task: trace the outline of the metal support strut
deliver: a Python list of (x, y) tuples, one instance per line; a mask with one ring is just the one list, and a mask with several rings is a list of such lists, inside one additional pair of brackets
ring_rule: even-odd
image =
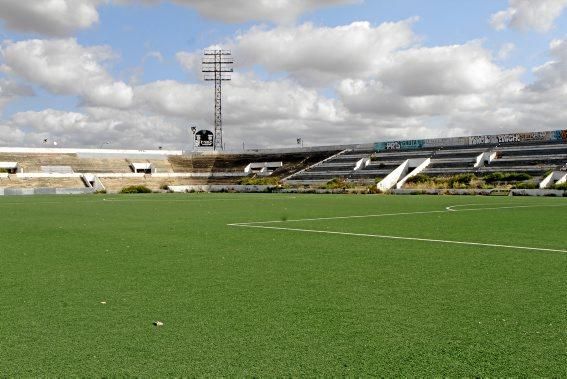
[(232, 65), (234, 62), (231, 56), (231, 51), (227, 50), (205, 50), (202, 63), (203, 65), (204, 81), (215, 81), (215, 105), (214, 109), (215, 113), (214, 128), (214, 150), (224, 150), (223, 139), (222, 110), (222, 82), (232, 80), (230, 75), (233, 71)]

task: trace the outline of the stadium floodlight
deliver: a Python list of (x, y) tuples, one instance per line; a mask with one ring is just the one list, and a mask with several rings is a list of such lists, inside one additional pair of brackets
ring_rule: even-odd
[(231, 75), (229, 74), (233, 72), (232, 64), (234, 63), (232, 56), (231, 50), (214, 49), (212, 50), (205, 50), (202, 62), (202, 71), (204, 74), (204, 81), (215, 81), (215, 109), (214, 142), (214, 150), (223, 150), (224, 148), (223, 140), (222, 117), (222, 81), (231, 81)]
[(103, 149), (101, 148), (105, 145), (108, 145), (112, 143), (109, 141), (105, 141), (107, 142), (103, 142), (99, 147), (99, 149)]

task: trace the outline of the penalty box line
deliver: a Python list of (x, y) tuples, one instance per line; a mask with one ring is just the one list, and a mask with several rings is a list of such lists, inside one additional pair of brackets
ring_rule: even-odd
[[(472, 211), (479, 211), (520, 208), (545, 207), (565, 207), (567, 204), (556, 204), (554, 205), (539, 205), (515, 206), (468, 209), (452, 209), (454, 207), (448, 207), (444, 210), (433, 211), (411, 212), (353, 216), (343, 216), (305, 219), (283, 220), (266, 221), (260, 222), (238, 223), (229, 224), (226, 226), (249, 228), (288, 231), (322, 234), (352, 236), (384, 239), (414, 241), (436, 243), (476, 246), (513, 249), (520, 250), (537, 251), (561, 253), (567, 253), (567, 250), (523, 246), (485, 243), (465, 241), (460, 241), (399, 236), (358, 233), (343, 232), (309, 229), (281, 227), (275, 226), (266, 226), (266, 224), (308, 221), (336, 220), (345, 219), (368, 218), (394, 216), (445, 213)], [(482, 206), (487, 204), (474, 204)]]
[(230, 224), (229, 226), (248, 228), (266, 229), (273, 230), (290, 231), (308, 233), (326, 234), (335, 235), (352, 236), (396, 240), (415, 241), (435, 243), (464, 245), (503, 248), (521, 250), (538, 251), (562, 253), (567, 253), (567, 250), (563, 250), (555, 249), (521, 246), (497, 244), (484, 243), (464, 241), (459, 241), (421, 238), (384, 235), (358, 233), (342, 232), (319, 230), (295, 228), (289, 228), (272, 226), (237, 224)]
[(482, 208), (460, 209), (454, 209), (455, 207), (476, 205), (481, 206), (490, 206), (495, 204), (465, 204), (461, 205), (456, 205), (447, 207), (441, 210), (406, 212), (379, 214), (361, 215), (339, 216), (312, 218), (281, 220), (259, 221), (226, 224), (229, 226), (246, 226), (284, 223), (310, 221), (321, 221), (338, 220), (353, 219), (370, 218), (389, 217), (413, 215), (418, 215), (442, 213), (472, 212), (511, 209), (526, 208), (549, 207), (567, 207), (567, 204), (528, 205), (518, 206), (489, 207)]

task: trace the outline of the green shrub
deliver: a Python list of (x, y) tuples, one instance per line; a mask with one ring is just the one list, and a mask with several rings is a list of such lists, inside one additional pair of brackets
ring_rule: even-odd
[(513, 182), (526, 181), (532, 179), (532, 177), (530, 174), (524, 173), (510, 173), (506, 175), (506, 180), (509, 182)]
[(493, 183), (500, 182), (504, 181), (504, 174), (499, 172), (494, 172), (496, 173), (491, 173), (484, 176), (483, 178), (486, 183)]
[(476, 179), (475, 175), (471, 173), (464, 173), (466, 174), (461, 174), (455, 175), (449, 179), (449, 187), (452, 188), (464, 187), (469, 186), (472, 180)]
[(532, 179), (532, 176), (526, 173), (508, 173), (496, 172), (483, 176), (484, 181), (491, 184), (499, 182), (517, 182), (524, 181)]
[(241, 185), (278, 185), (280, 181), (280, 177), (276, 176), (262, 177), (253, 176), (251, 177), (247, 177), (240, 180), (239, 183)]
[(567, 191), (567, 183), (561, 183), (563, 184), (558, 184), (554, 185), (554, 187), (553, 188), (557, 190), (563, 190)]
[(325, 184), (322, 188), (325, 189), (333, 190), (338, 189), (344, 189), (353, 188), (355, 184), (346, 181), (344, 178), (335, 178)]
[(539, 187), (537, 183), (531, 182), (521, 182), (523, 183), (519, 183), (512, 188), (516, 189), (538, 189)]
[(377, 177), (374, 179), (374, 183), (378, 184), (379, 183), (384, 179), (381, 177)]
[(125, 194), (146, 193), (152, 193), (152, 192), (148, 187), (141, 185), (135, 185), (137, 186), (132, 186), (124, 187), (120, 192), (120, 193)]
[(367, 189), (367, 193), (372, 194), (380, 194), (383, 192), (375, 185), (369, 185)]
[(406, 182), (407, 183), (411, 184), (426, 183), (432, 180), (431, 179), (429, 176), (428, 176), (424, 174), (418, 174), (408, 179)]

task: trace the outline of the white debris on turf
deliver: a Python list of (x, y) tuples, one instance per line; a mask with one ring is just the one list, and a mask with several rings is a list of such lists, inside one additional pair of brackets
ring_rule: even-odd
[(155, 326), (162, 326), (164, 325), (163, 322), (159, 321), (154, 321), (153, 324)]

